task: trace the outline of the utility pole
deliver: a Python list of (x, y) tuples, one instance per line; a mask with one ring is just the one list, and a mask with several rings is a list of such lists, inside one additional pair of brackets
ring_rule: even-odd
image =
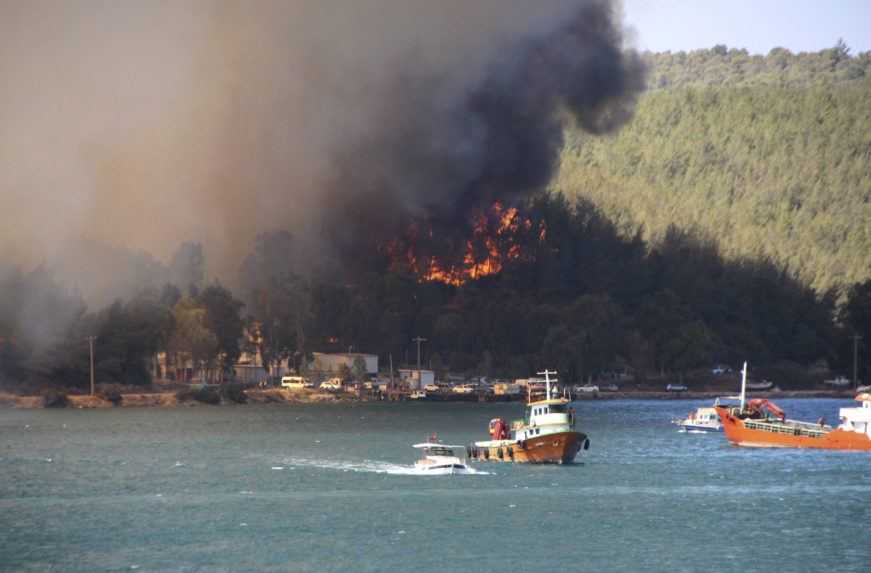
[(853, 385), (854, 389), (858, 387), (858, 379), (857, 375), (858, 369), (858, 343), (863, 337), (857, 334), (854, 334), (853, 339), (854, 344), (853, 347)]
[(93, 396), (95, 395), (95, 384), (94, 361), (94, 341), (96, 340), (96, 336), (90, 336), (86, 339), (89, 341), (90, 357), (90, 395)]
[(420, 377), (421, 363), (421, 343), (428, 340), (419, 336), (411, 340), (417, 343), (417, 363), (418, 377)]

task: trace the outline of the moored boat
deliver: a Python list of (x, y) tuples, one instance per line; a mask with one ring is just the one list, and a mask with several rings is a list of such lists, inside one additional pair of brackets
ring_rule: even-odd
[(839, 409), (840, 422), (837, 427), (828, 426), (822, 418), (815, 423), (787, 419), (785, 412), (774, 403), (764, 399), (746, 400), (746, 362), (743, 369), (742, 388), (739, 406), (716, 406), (727, 440), (736, 445), (750, 447), (808, 448), (842, 450), (860, 450), (871, 451), (871, 394), (865, 393), (856, 396), (856, 400), (862, 403), (860, 407)]
[(468, 449), (469, 457), (476, 460), (527, 463), (551, 463), (562, 464), (572, 462), (581, 450), (589, 449), (589, 440), (585, 434), (574, 430), (576, 421), (574, 410), (569, 406), (570, 399), (554, 394), (551, 384), (557, 382), (549, 376), (557, 372), (545, 371), (545, 391), (544, 396), (534, 400), (531, 394), (526, 407), (525, 419), (514, 422), (510, 428), (502, 418), (496, 418), (490, 421), (489, 429), (491, 440), (473, 442)]

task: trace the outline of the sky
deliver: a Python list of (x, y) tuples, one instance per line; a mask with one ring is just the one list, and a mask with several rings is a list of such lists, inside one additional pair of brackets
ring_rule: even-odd
[(624, 0), (625, 21), (636, 31), (635, 46), (640, 49), (654, 51), (686, 51), (723, 44), (731, 48), (745, 48), (752, 53), (765, 54), (775, 47), (784, 47), (794, 52), (815, 51), (833, 46), (842, 37), (853, 53), (871, 50), (871, 0)]

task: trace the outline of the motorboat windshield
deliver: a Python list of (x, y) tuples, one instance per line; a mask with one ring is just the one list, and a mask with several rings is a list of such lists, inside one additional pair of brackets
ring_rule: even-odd
[(422, 444), (416, 444), (412, 447), (423, 450), (423, 455), (440, 456), (454, 456), (456, 455), (454, 451), (455, 448), (464, 449), (464, 446), (454, 445), (448, 445), (428, 443), (424, 443)]

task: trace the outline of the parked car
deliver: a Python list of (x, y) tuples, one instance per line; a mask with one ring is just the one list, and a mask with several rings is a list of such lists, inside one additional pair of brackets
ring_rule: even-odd
[(689, 390), (687, 389), (689, 388), (685, 385), (681, 384), (668, 384), (666, 388), (666, 391), (671, 392), (681, 392)]
[(717, 364), (711, 370), (712, 375), (721, 375), (732, 372), (732, 370), (729, 366), (721, 364)]
[(601, 387), (602, 390), (606, 391), (615, 392), (620, 390), (619, 386), (617, 384), (611, 383)]
[(452, 387), (452, 392), (458, 394), (471, 394), (475, 393), (477, 389), (476, 385), (469, 383)]
[(589, 384), (582, 385), (578, 385), (574, 386), (573, 390), (577, 393), (592, 393), (599, 392), (599, 388), (597, 385)]
[(342, 380), (339, 378), (331, 378), (320, 385), (320, 390), (331, 391), (338, 391), (342, 390), (343, 386)]
[(861, 385), (856, 388), (857, 393), (860, 393), (871, 392), (871, 385)]

